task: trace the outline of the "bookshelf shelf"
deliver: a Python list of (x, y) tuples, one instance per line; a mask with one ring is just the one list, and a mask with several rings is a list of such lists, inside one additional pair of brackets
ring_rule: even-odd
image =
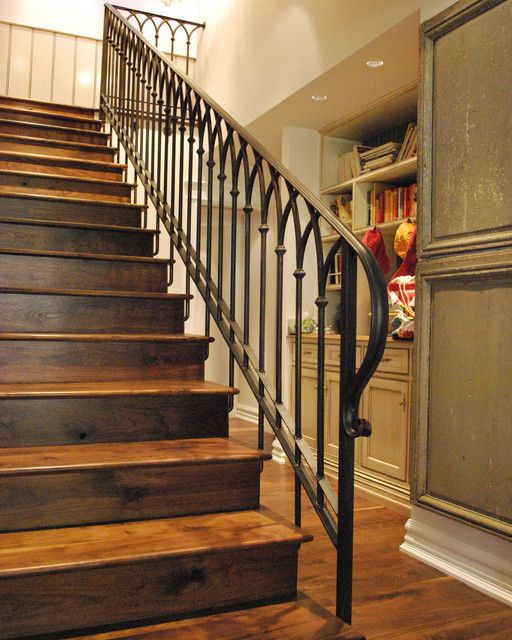
[(417, 157), (412, 157), (400, 162), (394, 163), (385, 167), (363, 174), (351, 180), (328, 187), (322, 190), (322, 195), (333, 195), (350, 193), (355, 185), (363, 183), (374, 182), (391, 182), (396, 183), (405, 182), (409, 180), (415, 179), (417, 170)]

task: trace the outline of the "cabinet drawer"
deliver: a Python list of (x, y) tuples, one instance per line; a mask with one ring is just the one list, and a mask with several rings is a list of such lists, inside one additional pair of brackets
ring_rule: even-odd
[[(330, 344), (326, 346), (325, 356), (325, 360), (326, 366), (334, 366), (339, 367), (340, 361), (340, 345), (330, 345)], [(356, 349), (356, 367), (359, 368), (361, 361), (361, 347), (357, 346)]]
[[(325, 349), (325, 366), (339, 368), (340, 362), (340, 346), (326, 342)], [(316, 364), (317, 362), (318, 348), (316, 343), (307, 343), (302, 345), (302, 364)], [(361, 360), (361, 354), (362, 348), (358, 346), (356, 348), (356, 367), (359, 368)], [(293, 344), (292, 353), (292, 364), (296, 365), (295, 358), (295, 344)]]
[(409, 374), (409, 360), (410, 350), (407, 348), (386, 348), (381, 361), (377, 369), (378, 372), (405, 374)]

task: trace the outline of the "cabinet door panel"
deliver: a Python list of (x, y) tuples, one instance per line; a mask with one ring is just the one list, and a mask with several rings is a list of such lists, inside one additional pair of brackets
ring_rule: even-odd
[(366, 468), (392, 477), (403, 481), (407, 481), (408, 437), (408, 383), (400, 381), (374, 377), (369, 384), (363, 398), (363, 413), (372, 425), (372, 435), (368, 438), (363, 439), (361, 445), (361, 465)]
[[(317, 399), (317, 386), (316, 369), (302, 368), (302, 400), (301, 404), (302, 424), (302, 433), (304, 438), (309, 445), (316, 450)], [(295, 414), (295, 402), (294, 383), (292, 387), (292, 413)], [(292, 384), (294, 382), (296, 369), (294, 368), (294, 374)]]

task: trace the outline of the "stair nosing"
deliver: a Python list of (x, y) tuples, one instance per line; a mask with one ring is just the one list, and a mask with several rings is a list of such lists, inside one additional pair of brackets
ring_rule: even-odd
[(104, 161), (92, 160), (88, 160), (84, 158), (78, 158), (66, 156), (55, 156), (44, 154), (32, 154), (24, 152), (7, 150), (0, 150), (0, 161), (2, 160), (2, 156), (14, 156), (16, 159), (32, 161), (36, 163), (39, 161), (42, 164), (58, 164), (67, 163), (71, 164), (92, 166), (98, 169), (102, 167), (109, 169), (119, 169), (119, 174), (129, 166), (126, 164)]
[(135, 333), (131, 334), (125, 333), (82, 333), (72, 332), (66, 333), (26, 332), (0, 332), (0, 341), (24, 341), (73, 342), (157, 342), (180, 343), (209, 343), (214, 341), (214, 337), (195, 334), (179, 333), (155, 334)]
[(88, 123), (97, 125), (101, 125), (102, 121), (98, 118), (94, 117), (88, 117), (70, 114), (66, 114), (57, 112), (46, 111), (38, 109), (33, 109), (17, 106), (11, 106), (3, 104), (0, 104), (0, 114), (4, 111), (13, 111), (25, 115), (34, 115), (42, 117), (68, 119), (72, 121), (83, 123)]
[(74, 135), (87, 135), (98, 136), (104, 140), (108, 140), (111, 134), (104, 132), (63, 126), (41, 123), (19, 120), (13, 120), (6, 118), (0, 118), (0, 124), (5, 123), (10, 125), (35, 127), (39, 129), (47, 129), (52, 131), (69, 132)]
[(166, 293), (137, 291), (85, 290), (75, 289), (30, 288), (26, 287), (4, 287), (0, 286), (0, 293), (13, 294), (44, 295), (48, 295), (86, 297), (98, 297), (160, 299), (191, 300), (195, 297), (191, 294)]
[(20, 218), (0, 215), (0, 224), (16, 224), (30, 226), (42, 226), (60, 228), (66, 228), (99, 231), (109, 231), (123, 233), (129, 233), (151, 235), (157, 235), (161, 231), (154, 229), (146, 229), (138, 227), (132, 227), (113, 225), (105, 225), (93, 223), (84, 223), (68, 221), (61, 221), (45, 220), (26, 218)]
[(94, 254), (74, 252), (44, 251), (40, 250), (20, 249), (14, 249), (6, 248), (0, 250), (0, 254), (13, 255), (21, 255), (69, 259), (99, 260), (115, 262), (135, 262), (153, 264), (170, 264), (172, 261), (168, 259), (139, 256), (131, 256), (104, 254)]
[[(123, 442), (45, 446), (41, 447), (14, 447), (7, 449), (0, 449), (0, 477), (28, 475), (41, 475), (62, 472), (70, 473), (80, 471), (162, 466), (171, 467), (208, 465), (229, 462), (244, 462), (258, 460), (264, 461), (273, 458), (270, 453), (238, 444), (233, 438), (212, 437), (208, 438)], [(112, 453), (111, 459), (95, 460), (91, 458), (97, 450), (105, 450), (106, 446)], [(24, 457), (31, 460), (30, 464), (9, 464), (8, 459), (17, 456)], [(201, 446), (206, 447), (213, 445), (219, 447), (219, 452), (201, 455)], [(161, 453), (160, 457), (150, 458), (145, 450), (153, 448), (167, 449), (156, 453)], [(126, 459), (126, 452), (136, 451), (142, 449), (138, 458)], [(196, 457), (186, 457), (187, 452), (186, 448), (189, 443), (193, 446)], [(232, 452), (221, 449), (224, 444), (226, 449), (233, 448)], [(75, 461), (69, 460), (75, 456)], [(46, 460), (46, 455), (51, 458)], [(82, 454), (83, 460), (79, 459)]]
[[(58, 531), (65, 537), (44, 546), (45, 550), (54, 549), (57, 555), (65, 543), (74, 553), (74, 557), (63, 560), (60, 553), (59, 559), (25, 566), (20, 562), (11, 567), (2, 567), (2, 556), (8, 556), (9, 549), (0, 551), (0, 578), (37, 574), (41, 575), (101, 567), (107, 567), (139, 563), (161, 559), (181, 558), (196, 555), (206, 556), (246, 549), (273, 548), (284, 546), (298, 546), (314, 539), (311, 535), (290, 524), (284, 524), (280, 517), (276, 518), (272, 511), (264, 507), (257, 509), (231, 512), (135, 521), (83, 527), (72, 527), (42, 530), (53, 535)], [(169, 538), (165, 549), (167, 534), (161, 530), (166, 526), (170, 530), (182, 525), (196, 528), (203, 523), (203, 530), (208, 523), (230, 522), (230, 529), (244, 531), (246, 539), (240, 539), (232, 535), (225, 539), (218, 537), (214, 545), (206, 538), (192, 541), (190, 536), (181, 538), (179, 543)], [(137, 541), (135, 536), (144, 534), (145, 541), (130, 553), (122, 553), (116, 554), (110, 550), (104, 550), (105, 538), (90, 539), (92, 535), (101, 529), (115, 535), (116, 543), (122, 548), (124, 542), (129, 540), (132, 545)], [(246, 521), (249, 514), (257, 514), (261, 521), (260, 526), (272, 525), (273, 537), (248, 537), (250, 533)], [(4, 542), (18, 538), (27, 538), (27, 532), (1, 533)], [(66, 542), (65, 536), (72, 535), (78, 531), (84, 534), (84, 539), (71, 542)], [(156, 540), (160, 543), (161, 549), (150, 548), (144, 543)], [(158, 538), (144, 532), (153, 527), (159, 532)], [(80, 547), (84, 545), (88, 548), (89, 558)], [(28, 549), (38, 549), (34, 545)], [(103, 547), (103, 554), (98, 552)]]
[(25, 142), (28, 144), (42, 145), (46, 144), (50, 146), (62, 146), (82, 149), (83, 150), (99, 151), (103, 152), (106, 150), (113, 155), (115, 155), (119, 152), (119, 148), (91, 143), (78, 142), (63, 140), (49, 139), (30, 136), (24, 136), (10, 133), (0, 132), (0, 139), (14, 139), (15, 142)]
[(66, 182), (71, 182), (73, 181), (86, 184), (92, 184), (96, 185), (122, 187), (133, 189), (137, 187), (137, 183), (129, 183), (121, 181), (100, 179), (78, 176), (74, 176), (66, 174), (50, 174), (42, 172), (27, 171), (7, 169), (0, 168), (0, 175), (14, 176), (18, 176), (30, 178), (45, 178), (53, 180), (62, 180)]
[(68, 196), (59, 196), (48, 194), (29, 193), (25, 192), (7, 191), (2, 191), (0, 194), (0, 198), (16, 198), (20, 199), (47, 200), (51, 202), (67, 202), (73, 204), (79, 204), (83, 206), (100, 206), (119, 208), (129, 208), (141, 211), (148, 208), (148, 205), (126, 202), (122, 202), (98, 200), (88, 200), (84, 198), (76, 198)]
[(0, 384), (0, 399), (30, 398), (35, 399), (59, 398), (114, 397), (153, 396), (208, 395), (236, 395), (241, 391), (236, 387), (227, 386), (203, 380), (199, 381), (183, 381), (182, 386), (174, 381), (153, 379), (135, 380), (136, 384), (129, 390), (126, 381), (80, 383), (76, 382), (44, 383), (6, 383)]

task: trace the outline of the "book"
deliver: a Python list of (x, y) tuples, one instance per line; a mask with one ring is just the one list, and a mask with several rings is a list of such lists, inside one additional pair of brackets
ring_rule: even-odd
[(396, 163), (397, 162), (407, 159), (407, 149), (409, 149), (412, 137), (415, 135), (416, 127), (416, 123), (412, 122), (408, 124), (408, 125), (401, 147), (396, 159)]
[[(335, 197), (337, 198), (330, 204), (330, 208), (334, 215), (340, 219), (346, 226), (351, 226), (352, 222), (352, 196), (349, 194), (341, 194)], [(337, 233), (337, 230), (331, 229), (332, 233)]]

